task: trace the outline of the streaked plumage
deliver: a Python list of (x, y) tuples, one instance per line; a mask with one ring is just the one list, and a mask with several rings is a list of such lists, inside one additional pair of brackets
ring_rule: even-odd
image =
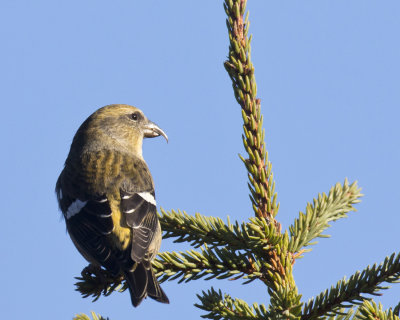
[(86, 120), (78, 130), (74, 138), (64, 168), (57, 181), (56, 190), (60, 208), (65, 218), (67, 229), (73, 242), (79, 251), (90, 263), (104, 267), (114, 275), (123, 274), (128, 284), (132, 302), (135, 307), (147, 296), (164, 303), (169, 303), (168, 299), (156, 279), (150, 263), (159, 250), (161, 239), (161, 230), (156, 211), (155, 193), (152, 177), (142, 155), (142, 141), (144, 137), (154, 137), (162, 135), (167, 139), (165, 133), (158, 127), (147, 119), (139, 109), (126, 105), (111, 105), (99, 109)]

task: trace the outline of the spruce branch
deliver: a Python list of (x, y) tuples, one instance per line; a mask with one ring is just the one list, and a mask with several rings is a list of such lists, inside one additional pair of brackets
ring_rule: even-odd
[(249, 157), (246, 159), (240, 156), (245, 165), (248, 172), (250, 197), (255, 215), (260, 218), (263, 217), (277, 224), (274, 218), (278, 212), (279, 205), (276, 203), (277, 199), (275, 191), (275, 183), (273, 180), (272, 167), (269, 161), (264, 142), (265, 134), (263, 127), (263, 117), (261, 114), (261, 100), (256, 98), (257, 92), (257, 88), (254, 73), (254, 67), (251, 60), (251, 37), (248, 37), (248, 31), (249, 25), (248, 14), (244, 20), (246, 5), (246, 0), (225, 0), (224, 4), (224, 8), (227, 15), (227, 25), (230, 43), (228, 58), (224, 65), (231, 79), (234, 92), (237, 101), (241, 107), (244, 124), (243, 126), (244, 134), (242, 138), (245, 149)]
[[(272, 311), (276, 318), (293, 319), (298, 318), (301, 311), (301, 296), (298, 295), (292, 274), (292, 256), (288, 254), (289, 237), (287, 231), (272, 249), (267, 250), (263, 259), (258, 259), (249, 251), (241, 252), (227, 246), (222, 248), (216, 247), (210, 248), (206, 245), (200, 252), (192, 250), (185, 253), (165, 252), (159, 254), (159, 258), (154, 261), (153, 265), (159, 272), (160, 281), (172, 280), (179, 279), (179, 282), (194, 280), (207, 276), (206, 280), (214, 278), (223, 279), (230, 277), (235, 280), (241, 278), (249, 280), (244, 283), (248, 283), (256, 279), (260, 279), (268, 286), (271, 297), (272, 304), (275, 308)], [(272, 228), (264, 219), (262, 227), (267, 228)], [(253, 225), (253, 228), (262, 233), (262, 228)], [(262, 221), (253, 217), (252, 221)]]
[[(224, 0), (224, 7), (227, 17), (227, 25), (230, 43), (228, 58), (224, 65), (231, 79), (235, 98), (241, 107), (244, 133), (242, 139), (248, 158), (240, 157), (244, 163), (248, 172), (250, 197), (256, 217), (266, 219), (271, 223), (275, 224), (277, 232), (281, 232), (281, 225), (275, 220), (279, 207), (275, 190), (275, 182), (273, 181), (272, 166), (268, 159), (268, 154), (265, 147), (265, 132), (263, 128), (263, 117), (261, 113), (261, 100), (257, 98), (257, 88), (254, 73), (254, 67), (251, 60), (251, 37), (248, 37), (249, 22), (247, 14), (245, 19), (244, 15), (246, 10), (246, 0)], [(267, 281), (272, 303), (276, 302), (276, 306), (283, 302), (282, 308), (277, 308), (271, 311), (286, 318), (299, 317), (300, 313), (299, 304), (299, 297), (292, 273), (293, 254), (287, 250), (288, 240), (269, 252), (271, 264), (273, 268), (269, 270), (271, 283)], [(287, 234), (284, 238), (288, 239)]]
[(300, 250), (304, 247), (312, 245), (317, 242), (310, 242), (317, 237), (330, 237), (327, 235), (322, 235), (322, 232), (329, 227), (330, 227), (329, 222), (337, 220), (341, 218), (347, 217), (347, 213), (351, 211), (355, 211), (353, 204), (360, 202), (359, 198), (362, 196), (356, 182), (353, 182), (350, 186), (346, 178), (342, 186), (339, 182), (331, 188), (328, 195), (324, 193), (318, 195), (318, 198), (313, 200), (313, 204), (308, 203), (306, 209), (306, 213), (300, 212), (299, 218), (295, 220), (294, 225), (290, 226), (289, 228), (291, 236), (289, 247), (289, 251), (293, 253), (300, 252), (297, 256), (300, 256), (302, 252), (311, 251), (311, 249), (306, 249)]
[(80, 292), (84, 299), (90, 296), (94, 297), (93, 298), (93, 302), (99, 299), (101, 295), (107, 296), (116, 291), (122, 292), (126, 290), (126, 286), (124, 283), (124, 279), (122, 275), (116, 277), (106, 270), (102, 268), (90, 264), (82, 270), (80, 277), (75, 278), (79, 281), (75, 283), (76, 291)]
[(374, 301), (365, 301), (359, 308), (359, 310), (360, 314), (356, 317), (360, 320), (399, 320), (399, 316), (391, 309), (385, 311), (382, 306), (380, 302), (378, 306)]
[(201, 303), (202, 304), (195, 304), (195, 306), (209, 313), (202, 315), (202, 318), (213, 319), (217, 320), (221, 319), (238, 320), (268, 319), (268, 312), (266, 308), (263, 304), (259, 305), (255, 303), (251, 307), (244, 301), (238, 298), (234, 299), (228, 294), (223, 295), (220, 289), (218, 292), (212, 288), (206, 292), (204, 290), (201, 295), (197, 295)]
[(267, 220), (263, 218), (250, 218), (250, 222), (239, 224), (237, 221), (232, 224), (228, 218), (226, 224), (222, 219), (214, 217), (207, 217), (197, 213), (193, 216), (189, 215), (185, 212), (177, 211), (173, 211), (167, 212), (161, 209), (161, 215), (159, 215), (161, 226), (165, 233), (163, 238), (168, 238), (175, 237), (174, 242), (188, 242), (197, 249), (206, 242), (210, 247), (227, 246), (232, 250), (243, 250), (251, 252), (259, 258), (264, 259), (267, 251), (274, 247), (280, 241), (281, 236), (276, 230), (274, 224), (269, 224)]
[(159, 277), (159, 281), (163, 282), (167, 280), (174, 280), (180, 278), (179, 283), (198, 279), (204, 277), (208, 280), (214, 278), (221, 279), (225, 279), (230, 277), (235, 280), (241, 278), (252, 280), (259, 278), (260, 280), (265, 281), (265, 265), (258, 262), (249, 254), (231, 250), (227, 247), (223, 248), (215, 248), (211, 249), (206, 245), (199, 251), (192, 250), (184, 252), (164, 252), (160, 253), (155, 261), (153, 261), (153, 265)]
[(364, 296), (365, 294), (374, 295), (381, 295), (378, 291), (389, 288), (380, 285), (384, 282), (393, 283), (399, 282), (400, 276), (400, 254), (393, 253), (390, 257), (386, 257), (384, 261), (378, 266), (375, 264), (371, 267), (369, 266), (361, 272), (358, 271), (349, 278), (349, 280), (343, 279), (338, 282), (334, 288), (333, 285), (329, 291), (328, 289), (321, 293), (315, 298), (309, 300), (305, 305), (303, 311), (302, 320), (306, 320), (315, 319), (338, 310), (343, 307), (350, 307), (354, 304), (360, 304), (365, 300), (371, 299)]

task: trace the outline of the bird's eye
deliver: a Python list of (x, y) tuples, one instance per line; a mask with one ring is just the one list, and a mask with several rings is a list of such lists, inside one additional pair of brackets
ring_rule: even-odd
[(131, 115), (131, 119), (135, 121), (136, 121), (140, 118), (139, 117), (137, 113), (132, 113)]

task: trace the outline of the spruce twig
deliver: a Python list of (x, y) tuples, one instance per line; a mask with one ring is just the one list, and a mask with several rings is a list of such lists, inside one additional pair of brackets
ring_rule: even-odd
[(238, 298), (234, 299), (228, 294), (223, 295), (220, 289), (218, 292), (212, 288), (206, 292), (204, 290), (201, 295), (197, 295), (201, 303), (202, 304), (195, 304), (195, 306), (210, 313), (201, 316), (204, 318), (217, 320), (222, 319), (247, 320), (262, 319), (268, 319), (268, 313), (266, 308), (262, 303), (261, 305), (255, 304), (251, 307), (244, 301)]
[(330, 227), (329, 222), (337, 220), (341, 218), (347, 217), (347, 213), (351, 211), (356, 211), (353, 205), (360, 202), (359, 198), (363, 196), (360, 192), (360, 189), (354, 181), (350, 186), (347, 179), (345, 179), (343, 186), (338, 183), (331, 188), (328, 195), (324, 193), (318, 195), (318, 198), (313, 200), (313, 204), (308, 203), (306, 209), (306, 214), (300, 212), (299, 217), (289, 229), (291, 236), (289, 247), (289, 251), (293, 253), (297, 253), (296, 258), (300, 256), (299, 252), (311, 251), (311, 249), (306, 249), (300, 250), (304, 247), (312, 245), (317, 242), (310, 242), (317, 237), (330, 237), (327, 235), (322, 235), (322, 233), (326, 228)]
[(274, 219), (278, 212), (279, 206), (276, 202), (275, 184), (273, 180), (272, 167), (269, 161), (264, 142), (265, 134), (263, 127), (263, 117), (261, 114), (261, 100), (257, 98), (257, 87), (254, 74), (254, 67), (251, 60), (251, 37), (248, 37), (249, 22), (248, 15), (244, 18), (246, 7), (246, 0), (225, 0), (224, 4), (224, 8), (227, 15), (227, 25), (230, 43), (228, 58), (224, 65), (231, 79), (234, 92), (237, 101), (241, 107), (244, 124), (243, 126), (244, 134), (242, 137), (245, 149), (249, 157), (246, 159), (240, 156), (245, 165), (248, 172), (250, 197), (255, 215), (260, 218), (262, 217), (276, 223), (280, 232), (280, 225)]
[(264, 281), (265, 271), (262, 270), (263, 265), (254, 263), (255, 259), (247, 254), (236, 252), (229, 249), (229, 247), (219, 249), (217, 248), (212, 249), (205, 246), (199, 251), (192, 250), (184, 252), (164, 252), (159, 254), (157, 259), (153, 263), (161, 282), (168, 280), (174, 280), (180, 278), (179, 282), (195, 280), (204, 277), (208, 280), (214, 278), (221, 279), (232, 278), (236, 280), (242, 277), (245, 279), (254, 279), (258, 278)]
[(359, 308), (359, 313), (361, 313), (357, 316), (358, 320), (399, 320), (399, 316), (392, 309), (386, 310), (384, 310), (380, 302), (378, 306), (374, 301), (365, 301)]
[(162, 229), (165, 233), (163, 238), (176, 238), (173, 242), (189, 242), (193, 247), (197, 248), (206, 243), (209, 247), (228, 246), (232, 250), (244, 250), (252, 253), (256, 255), (261, 259), (265, 258), (267, 250), (275, 246), (281, 240), (281, 235), (276, 232), (274, 224), (269, 224), (267, 220), (263, 218), (250, 218), (250, 222), (240, 224), (236, 221), (232, 224), (228, 218), (226, 223), (221, 219), (217, 217), (207, 217), (196, 213), (194, 217), (184, 212), (174, 210), (167, 212), (161, 209), (160, 221)]
[(309, 320), (318, 318), (328, 313), (334, 312), (343, 307), (348, 307), (354, 304), (360, 304), (365, 300), (371, 299), (365, 296), (365, 294), (374, 295), (382, 295), (378, 292), (383, 289), (389, 289), (380, 285), (384, 282), (393, 283), (399, 282), (400, 276), (400, 253), (396, 256), (394, 252), (390, 257), (386, 257), (384, 261), (378, 266), (375, 264), (371, 267), (367, 267), (361, 272), (358, 271), (349, 278), (349, 280), (343, 279), (338, 282), (335, 287), (332, 286), (330, 290), (326, 290), (305, 304), (303, 311), (302, 320)]
[(119, 291), (121, 292), (126, 290), (126, 286), (124, 283), (124, 279), (122, 275), (117, 277), (115, 277), (105, 269), (90, 264), (82, 270), (80, 277), (75, 277), (78, 281), (75, 283), (76, 291), (79, 291), (84, 298), (89, 297), (89, 296), (93, 297), (93, 302), (99, 299), (101, 295), (107, 296), (115, 291)]
[[(227, 25), (230, 43), (228, 58), (224, 65), (231, 79), (234, 92), (237, 101), (241, 107), (244, 133), (242, 137), (244, 147), (248, 155), (247, 159), (240, 156), (245, 165), (248, 172), (250, 197), (256, 217), (263, 218), (276, 225), (276, 229), (279, 234), (281, 230), (280, 223), (275, 220), (279, 207), (275, 190), (275, 182), (273, 181), (272, 166), (268, 159), (268, 154), (265, 147), (265, 132), (263, 128), (263, 117), (261, 113), (261, 100), (257, 98), (257, 87), (254, 74), (254, 67), (251, 60), (251, 37), (248, 37), (249, 22), (247, 14), (245, 19), (244, 15), (246, 10), (246, 0), (224, 0), (224, 7), (227, 17)], [(293, 255), (288, 250), (288, 237), (286, 233), (280, 243), (268, 253), (273, 268), (269, 270), (269, 280), (265, 282), (268, 286), (271, 297), (272, 313), (289, 319), (299, 317), (301, 309), (300, 295), (298, 295), (292, 272)]]

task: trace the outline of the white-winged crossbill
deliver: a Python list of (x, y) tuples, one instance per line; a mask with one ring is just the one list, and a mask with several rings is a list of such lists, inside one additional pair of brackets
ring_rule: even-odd
[(118, 104), (106, 106), (93, 113), (80, 127), (74, 137), (70, 151), (56, 185), (56, 192), (60, 208), (64, 216), (68, 232), (77, 249), (90, 263), (104, 268), (115, 276), (122, 274), (125, 278), (128, 285), (132, 303), (136, 307), (147, 296), (164, 303), (170, 302), (156, 279), (150, 263), (159, 251), (162, 236), (156, 209), (154, 186), (151, 174), (142, 156), (142, 139), (163, 135), (167, 139), (166, 134), (155, 124), (147, 119), (141, 110), (131, 106)]

